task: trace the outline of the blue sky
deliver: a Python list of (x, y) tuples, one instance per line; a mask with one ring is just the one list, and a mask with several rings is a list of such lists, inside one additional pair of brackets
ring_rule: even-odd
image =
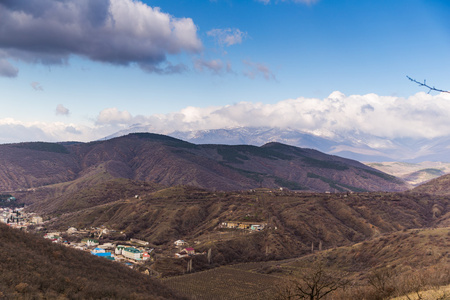
[[(348, 119), (362, 107), (373, 107), (377, 117), (361, 118), (361, 123), (353, 123), (341, 130), (354, 131), (366, 126), (370, 131), (386, 137), (434, 137), (444, 135), (450, 125), (441, 120), (450, 112), (448, 95), (431, 93), (407, 80), (406, 74), (442, 89), (450, 89), (450, 2), (433, 0), (355, 0), (239, 1), (233, 0), (199, 1), (65, 0), (65, 6), (55, 0), (8, 0), (0, 5), (0, 13), (7, 17), (0, 20), (0, 143), (36, 140), (60, 141), (65, 140), (87, 141), (100, 138), (136, 123), (149, 124), (156, 132), (167, 133), (176, 130), (209, 129), (223, 127), (264, 125), (292, 127), (320, 134), (325, 130), (331, 136), (340, 111), (345, 111)], [(391, 125), (398, 129), (388, 134), (376, 127), (383, 115), (393, 112)], [(411, 111), (425, 110), (418, 123), (411, 126), (427, 128), (412, 132), (405, 124), (411, 117)], [(283, 109), (290, 100), (297, 100), (296, 111), (285, 111), (293, 115), (288, 123), (283, 122)], [(321, 128), (324, 112), (332, 121), (327, 128)], [(337, 102), (349, 109), (334, 109)], [(362, 124), (373, 118), (374, 125)], [(131, 8), (129, 13), (124, 12), (126, 7)], [(168, 21), (158, 23), (155, 19)]]

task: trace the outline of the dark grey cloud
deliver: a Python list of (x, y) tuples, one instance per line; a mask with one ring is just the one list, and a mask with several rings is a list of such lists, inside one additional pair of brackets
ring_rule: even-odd
[(162, 75), (166, 75), (179, 73), (183, 73), (189, 70), (189, 69), (186, 65), (182, 64), (178, 64), (174, 65), (169, 62), (166, 62), (163, 64), (156, 65), (152, 64), (145, 64), (143, 63), (139, 65), (141, 69), (147, 72), (152, 73), (156, 73)]
[(16, 77), (18, 74), (18, 69), (9, 63), (9, 61), (0, 58), (0, 76), (7, 77)]
[[(63, 64), (67, 62), (70, 55), (77, 55), (86, 57), (92, 60), (120, 65), (137, 64), (147, 71), (151, 70), (153, 65), (155, 71), (162, 70), (158, 65), (166, 61), (166, 56), (185, 52), (199, 52), (203, 46), (197, 35), (197, 27), (190, 18), (176, 18), (155, 8), (150, 7), (140, 1), (124, 0), (43, 0), (36, 1), (22, 0), (1, 0), (0, 5), (0, 50), (1, 58), (6, 59), (11, 58), (33, 63), (54, 64)], [(2, 69), (0, 60), (0, 73)]]

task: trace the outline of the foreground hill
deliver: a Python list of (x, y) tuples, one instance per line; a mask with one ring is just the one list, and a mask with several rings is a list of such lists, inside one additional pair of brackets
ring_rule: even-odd
[(147, 276), (132, 270), (120, 264), (108, 261), (102, 258), (95, 257), (85, 252), (54, 244), (47, 240), (12, 229), (0, 223), (0, 299), (7, 299), (153, 299), (179, 299), (176, 295), (164, 286)]
[(213, 299), (217, 298), (230, 299), (309, 299), (309, 297), (288, 297), (283, 292), (290, 288), (291, 282), (300, 282), (319, 270), (323, 272), (323, 282), (333, 283), (343, 279), (348, 282), (344, 289), (339, 289), (330, 294), (332, 299), (344, 300), (351, 299), (390, 299), (401, 296), (405, 299), (448, 299), (448, 295), (442, 287), (450, 284), (448, 254), (450, 228), (410, 230), (387, 234), (375, 238), (355, 245), (314, 252), (307, 256), (286, 260), (238, 264), (182, 276), (168, 278), (163, 281), (175, 290), (191, 295), (195, 294), (197, 299)]
[(79, 182), (85, 187), (106, 179), (123, 178), (157, 183), (170, 186), (179, 185), (187, 185), (214, 190), (243, 190), (261, 187), (275, 188), (282, 187), (294, 190), (307, 190), (323, 192), (364, 191), (396, 191), (408, 189), (406, 184), (392, 176), (386, 174), (355, 161), (325, 154), (314, 150), (298, 148), (277, 143), (270, 143), (260, 147), (252, 146), (196, 145), (166, 136), (153, 134), (132, 134), (127, 136), (99, 142), (66, 144), (32, 143), (0, 145), (0, 190), (7, 191), (35, 189), (40, 187), (69, 182), (77, 182), (76, 186), (80, 187)]

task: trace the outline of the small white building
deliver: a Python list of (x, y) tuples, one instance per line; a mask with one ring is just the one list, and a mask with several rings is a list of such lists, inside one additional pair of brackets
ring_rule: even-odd
[(98, 247), (96, 248), (95, 249), (90, 252), (92, 253), (106, 253), (105, 249), (103, 249)]
[(70, 227), (67, 231), (68, 234), (72, 234), (78, 231), (75, 227)]
[(120, 245), (118, 245), (115, 249), (115, 254), (118, 255), (122, 255), (123, 251), (124, 248), (125, 250), (126, 246)]
[(33, 216), (31, 219), (31, 223), (38, 224), (36, 225), (41, 224), (43, 223), (43, 218), (39, 216)]
[(44, 235), (45, 240), (46, 239), (48, 239), (52, 240), (60, 238), (60, 232), (50, 232)]
[(99, 241), (95, 239), (84, 239), (83, 238), (82, 243), (86, 244), (87, 247), (94, 247), (99, 245)]
[(175, 246), (177, 247), (181, 247), (185, 245), (187, 243), (183, 240), (178, 240), (174, 242)]

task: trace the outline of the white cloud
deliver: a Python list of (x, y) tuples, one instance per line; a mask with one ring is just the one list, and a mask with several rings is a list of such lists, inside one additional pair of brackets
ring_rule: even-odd
[(202, 72), (205, 70), (209, 70), (210, 71), (214, 73), (212, 74), (220, 74), (224, 72), (230, 73), (234, 73), (229, 62), (225, 63), (220, 59), (206, 60), (200, 58), (195, 60), (194, 61), (194, 67), (197, 71)]
[(97, 119), (97, 124), (128, 124), (132, 119), (132, 118), (131, 114), (127, 111), (120, 111), (116, 108), (108, 108), (101, 111)]
[(247, 60), (243, 60), (243, 62), (246, 67), (247, 68), (243, 71), (243, 75), (251, 79), (255, 79), (258, 75), (262, 75), (266, 80), (276, 80), (276, 78), (272, 71), (265, 64), (252, 62)]
[(30, 84), (33, 89), (37, 91), (43, 91), (43, 88), (39, 82), (33, 82)]
[[(166, 134), (177, 130), (181, 131), (215, 129), (243, 126), (265, 126), (296, 129), (323, 136), (338, 138), (339, 136), (356, 135), (360, 136), (369, 135), (387, 139), (407, 137), (418, 138), (431, 138), (448, 135), (450, 131), (450, 123), (447, 118), (450, 113), (450, 94), (441, 94), (433, 96), (425, 93), (419, 93), (406, 99), (397, 97), (381, 96), (374, 94), (347, 96), (339, 92), (335, 92), (325, 99), (309, 98), (301, 98), (284, 100), (274, 104), (243, 102), (220, 107), (188, 107), (180, 111), (162, 115), (142, 116), (131, 116), (127, 112), (123, 118), (117, 110), (111, 109), (120, 116), (109, 118), (111, 124), (117, 124), (116, 119), (122, 119), (122, 126), (139, 123), (145, 125), (150, 125), (154, 132)], [(97, 123), (108, 124), (105, 117)]]
[(242, 43), (243, 39), (247, 37), (247, 33), (245, 32), (240, 31), (239, 29), (234, 29), (228, 28), (226, 29), (213, 29), (207, 32), (208, 37), (209, 36), (214, 37), (217, 43), (222, 46), (229, 46)]
[(178, 70), (168, 65), (169, 70), (165, 71), (161, 64), (167, 63), (166, 56), (186, 52), (199, 52), (203, 46), (197, 35), (197, 28), (191, 18), (177, 18), (163, 12), (158, 8), (153, 8), (137, 0), (68, 0), (62, 1), (42, 0), (30, 2), (21, 0), (15, 1), (0, 1), (0, 14), (2, 18), (0, 25), (0, 75), (12, 77), (17, 76), (17, 71), (6, 59), (10, 58), (32, 63), (57, 64), (66, 63), (71, 55), (77, 55), (86, 57), (92, 60), (120, 65), (138, 64), (145, 71), (164, 73), (168, 73)]
[(259, 126), (295, 129), (323, 136), (339, 139), (340, 137), (361, 139), (361, 143), (370, 143), (364, 140), (364, 136), (371, 136), (370, 146), (376, 149), (390, 148), (389, 140), (397, 138), (436, 138), (450, 135), (450, 123), (447, 118), (450, 113), (450, 94), (431, 95), (421, 92), (407, 98), (384, 96), (373, 94), (347, 96), (339, 92), (335, 92), (325, 99), (303, 98), (289, 99), (272, 104), (242, 102), (231, 105), (210, 107), (188, 107), (176, 112), (148, 116), (140, 115), (133, 116), (126, 110), (120, 111), (116, 108), (107, 108), (100, 112), (95, 121), (90, 125), (39, 122), (25, 123), (11, 119), (0, 119), (0, 143), (24, 141), (65, 141), (69, 140), (90, 141), (99, 139), (135, 124), (140, 124), (148, 127), (155, 133), (167, 134), (176, 131), (204, 130), (245, 126), (253, 127)]
[(65, 116), (69, 115), (69, 109), (68, 109), (61, 104), (58, 104), (56, 108), (56, 115), (67, 115)]
[[(101, 128), (91, 128), (83, 125), (67, 124), (60, 122), (55, 122), (51, 123), (47, 122), (24, 122), (10, 118), (0, 119), (0, 144), (7, 143), (11, 143), (31, 141), (45, 141), (49, 142), (68, 141), (91, 141), (97, 139), (97, 135), (103, 133)], [(103, 132), (105, 135), (108, 132)]]

